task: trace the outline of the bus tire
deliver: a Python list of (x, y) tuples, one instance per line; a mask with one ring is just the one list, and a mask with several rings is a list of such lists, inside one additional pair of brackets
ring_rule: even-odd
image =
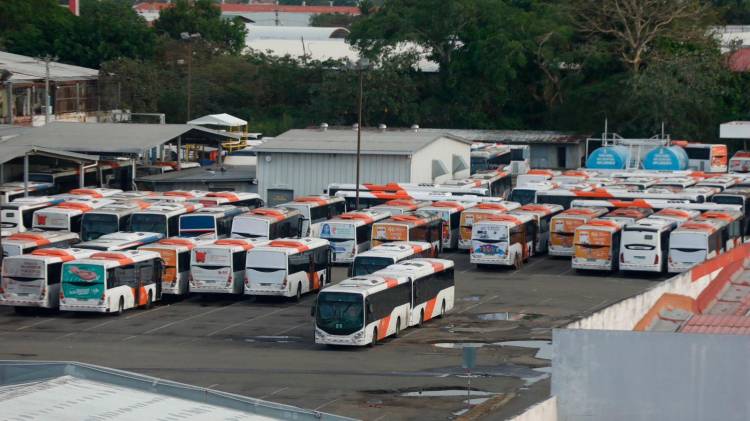
[(294, 299), (295, 302), (300, 302), (302, 293), (301, 292), (301, 283), (298, 283), (297, 288)]
[(369, 345), (369, 347), (373, 347), (377, 345), (378, 343), (378, 331), (377, 327), (373, 329), (373, 337), (371, 342)]
[(398, 338), (400, 336), (401, 324), (401, 320), (398, 316), (394, 335), (394, 338)]
[(150, 309), (153, 307), (153, 303), (152, 292), (150, 291), (148, 292), (147, 301), (145, 305), (145, 309)]
[(446, 300), (443, 300), (441, 306), (441, 310), (439, 316), (438, 314), (438, 318), (442, 319), (444, 317), (446, 309), (445, 311), (446, 306), (445, 301)]
[(115, 314), (117, 316), (119, 316), (123, 314), (124, 310), (124, 298), (122, 297), (120, 297), (118, 304), (118, 308)]

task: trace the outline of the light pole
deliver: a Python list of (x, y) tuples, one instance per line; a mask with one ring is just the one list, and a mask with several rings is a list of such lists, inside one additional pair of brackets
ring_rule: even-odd
[(201, 38), (201, 33), (194, 33), (182, 32), (180, 36), (182, 40), (188, 43), (187, 74), (187, 93), (186, 116), (186, 122), (190, 121), (191, 113), (191, 95), (192, 87), (191, 89), (192, 79), (192, 67), (193, 45), (193, 41)]
[(369, 66), (369, 60), (366, 58), (360, 58), (356, 64), (359, 75), (358, 106), (357, 144), (356, 159), (355, 201), (355, 206), (358, 211), (360, 208), (360, 171), (361, 149), (362, 110), (363, 96), (363, 73)]
[(43, 60), (45, 64), (45, 124), (49, 123), (50, 117), (50, 62), (59, 60), (57, 59), (59, 58), (48, 55), (45, 56), (40, 59)]

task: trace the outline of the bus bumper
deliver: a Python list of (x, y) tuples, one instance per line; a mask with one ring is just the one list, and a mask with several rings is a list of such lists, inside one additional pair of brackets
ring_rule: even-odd
[(289, 292), (287, 286), (282, 289), (275, 289), (265, 288), (261, 289), (257, 288), (248, 288), (246, 287), (244, 291), (244, 295), (265, 296), (291, 296)]
[(55, 308), (50, 304), (45, 300), (17, 300), (10, 299), (0, 298), (0, 306), (26, 307), (35, 308)]
[(494, 256), (482, 256), (471, 254), (470, 257), (470, 264), (488, 265), (492, 265), (509, 266), (513, 265), (512, 259), (506, 257)]
[(668, 264), (668, 272), (671, 273), (681, 273), (686, 271), (689, 270), (697, 264), (670, 264), (672, 263)]
[(106, 304), (96, 305), (65, 304), (61, 303), (60, 306), (60, 311), (82, 312), (109, 313), (110, 311), (109, 307)]
[(620, 263), (619, 269), (622, 271), (646, 272), (661, 272), (661, 264), (653, 265), (638, 265), (634, 264)]
[(350, 335), (330, 335), (316, 327), (315, 332), (315, 343), (318, 344), (339, 345), (344, 346), (362, 346), (367, 345), (365, 332), (363, 330)]
[(583, 270), (609, 271), (613, 269), (611, 262), (591, 262), (584, 260), (574, 258), (571, 265), (572, 269)]
[(574, 253), (573, 249), (571, 248), (565, 248), (549, 246), (548, 253), (550, 256), (567, 257), (572, 257)]

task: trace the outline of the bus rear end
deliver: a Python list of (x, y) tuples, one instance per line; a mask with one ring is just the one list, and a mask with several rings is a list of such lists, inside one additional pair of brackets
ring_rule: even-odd
[(514, 263), (509, 253), (509, 228), (508, 224), (498, 221), (492, 221), (486, 220), (474, 224), (472, 228), (472, 244), (470, 252), (470, 263), (480, 265), (511, 265)]
[(685, 222), (684, 224), (670, 234), (670, 245), (668, 261), (668, 271), (671, 273), (679, 273), (688, 270), (694, 266), (716, 256), (722, 252), (720, 234), (719, 230), (723, 225), (718, 221)]
[(47, 282), (48, 266), (46, 260), (33, 256), (16, 256), (4, 259), (2, 269), (2, 281), (0, 285), (0, 305), (20, 307), (33, 307), (52, 308), (57, 306), (57, 297), (50, 297), (53, 292), (56, 296), (59, 292), (59, 267), (58, 270), (56, 287), (54, 291), (50, 290)]
[(110, 311), (106, 293), (107, 289), (106, 284), (108, 273), (104, 263), (96, 263), (88, 262), (69, 262), (64, 264), (62, 268), (60, 300), (60, 309), (64, 311), (106, 312)]
[(252, 250), (247, 253), (245, 275), (244, 279), (246, 295), (258, 295), (291, 296), (290, 287), (291, 283), (288, 278), (288, 258), (284, 249), (273, 249), (264, 247), (258, 249)]
[(624, 271), (655, 272), (660, 273), (666, 269), (666, 245), (670, 231), (677, 223), (664, 220), (651, 219), (642, 221), (638, 223), (624, 228), (622, 234), (620, 252), (620, 269)]
[(236, 239), (216, 240), (213, 244), (196, 247), (191, 251), (191, 264), (190, 291), (201, 293), (221, 293), (242, 294), (244, 286), (246, 252), (254, 247), (251, 241)]
[(574, 254), (572, 260), (572, 268), (580, 270), (616, 270), (618, 262), (619, 242), (620, 237), (621, 225), (615, 221), (609, 220), (594, 220), (577, 228), (574, 235)]
[(409, 227), (406, 223), (392, 222), (382, 222), (373, 224), (372, 229), (372, 248), (388, 242), (399, 241), (409, 241)]
[(362, 238), (362, 243), (357, 237), (358, 225), (363, 225), (363, 222), (351, 221), (328, 221), (320, 224), (319, 231), (319, 237), (328, 240), (331, 245), (333, 263), (350, 263), (354, 260), (358, 253), (369, 249), (369, 242)]

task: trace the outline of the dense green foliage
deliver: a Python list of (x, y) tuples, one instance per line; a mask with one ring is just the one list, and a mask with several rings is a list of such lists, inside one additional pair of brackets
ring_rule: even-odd
[[(627, 136), (647, 136), (658, 132), (663, 121), (673, 137), (700, 140), (715, 140), (719, 122), (750, 118), (750, 75), (730, 72), (726, 67), (726, 56), (708, 30), (713, 25), (750, 23), (750, 6), (746, 0), (619, 0), (481, 0), (367, 0), (363, 15), (355, 19), (323, 14), (312, 19), (315, 25), (351, 26), (350, 41), (372, 60), (373, 66), (361, 73), (364, 83), (364, 122), (369, 125), (482, 128), (544, 129), (599, 133), (606, 117), (613, 129)], [(51, 0), (3, 0), (0, 4), (0, 49), (33, 56), (56, 55), (63, 61), (102, 69), (103, 105), (129, 108), (138, 112), (164, 112), (169, 122), (184, 122), (187, 91), (188, 55), (192, 53), (192, 116), (225, 111), (250, 121), (253, 129), (274, 135), (289, 128), (320, 124), (352, 125), (356, 120), (359, 73), (351, 63), (274, 58), (258, 51), (244, 52), (244, 24), (223, 18), (211, 0), (177, 1), (151, 28), (120, 0), (83, 0), (79, 19)], [(428, 60), (440, 65), (434, 73), (416, 70)], [(181, 39), (181, 32), (202, 34), (188, 43)], [(341, 0), (334, 4), (363, 5), (356, 1)], [(298, 4), (302, 1), (288, 0), (282, 4)]]

